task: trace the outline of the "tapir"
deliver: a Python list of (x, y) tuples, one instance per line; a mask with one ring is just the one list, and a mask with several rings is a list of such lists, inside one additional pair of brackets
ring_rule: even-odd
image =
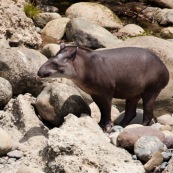
[(38, 72), (38, 76), (42, 77), (50, 77), (67, 78), (71, 80), (81, 89), (90, 95), (99, 108), (101, 113), (101, 119), (99, 124), (104, 131), (108, 131), (112, 127), (111, 116), (111, 104), (112, 98), (126, 99), (125, 110), (125, 116), (119, 124), (124, 127), (129, 124), (132, 119), (136, 116), (136, 110), (138, 101), (142, 98), (143, 104), (143, 125), (149, 125), (153, 117), (153, 111), (154, 101), (164, 87), (168, 84), (169, 78), (169, 73), (166, 67), (157, 55), (147, 49), (134, 47), (128, 47), (111, 49), (97, 50), (92, 50), (84, 47), (76, 46), (67, 46), (64, 44), (60, 44), (60, 50), (54, 58), (50, 59), (41, 66)]

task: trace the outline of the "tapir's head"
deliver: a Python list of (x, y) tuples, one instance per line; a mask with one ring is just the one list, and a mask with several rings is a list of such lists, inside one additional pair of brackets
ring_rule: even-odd
[(63, 77), (67, 78), (71, 78), (74, 76), (75, 70), (74, 72), (73, 62), (76, 56), (77, 51), (78, 47), (76, 46), (65, 46), (65, 44), (61, 44), (60, 46), (60, 50), (59, 51), (55, 57), (50, 59), (45, 63), (41, 66), (38, 72), (38, 76), (43, 78), (44, 77), (58, 77), (63, 78)]

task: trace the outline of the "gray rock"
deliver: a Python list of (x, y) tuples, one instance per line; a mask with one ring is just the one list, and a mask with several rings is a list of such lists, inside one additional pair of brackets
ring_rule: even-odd
[(161, 25), (171, 25), (173, 22), (173, 9), (162, 9), (158, 10), (158, 12), (154, 15), (156, 16), (154, 16), (157, 22)]
[(79, 118), (73, 115), (68, 115), (65, 119), (65, 123), (59, 128), (55, 128), (49, 131), (48, 151), (47, 155), (48, 159), (48, 164), (49, 172), (69, 172), (82, 173), (91, 172), (95, 173), (98, 172), (102, 173), (119, 172), (127, 173), (131, 172), (136, 173), (145, 173), (143, 166), (139, 162), (132, 160), (131, 155), (124, 150), (116, 147), (109, 143), (109, 140), (95, 121), (94, 121), (88, 116), (83, 117)]
[(163, 173), (172, 173), (173, 171), (173, 157), (172, 157), (167, 164), (166, 167), (162, 172)]
[(12, 87), (8, 80), (4, 79), (5, 78), (0, 77), (0, 107), (4, 107), (12, 97)]
[[(135, 142), (134, 147), (134, 151), (138, 158), (142, 161), (147, 162), (152, 158), (153, 154), (157, 151), (162, 152), (162, 151), (166, 151), (167, 149), (167, 147), (162, 143), (160, 139), (154, 136), (143, 136), (141, 137)], [(160, 153), (161, 157), (162, 157), (161, 153)], [(163, 162), (163, 157), (162, 160)]]
[(82, 46), (90, 47), (91, 48), (95, 48), (110, 47), (116, 44), (117, 43), (121, 42), (117, 37), (112, 34), (107, 30), (102, 27), (91, 22), (85, 19), (86, 18), (73, 18), (67, 25), (66, 32), (66, 36), (68, 40), (69, 41), (73, 41), (79, 45)]
[(118, 125), (116, 125), (112, 127), (110, 131), (110, 133), (119, 132), (121, 132), (123, 129), (123, 127)]
[[(136, 109), (136, 117), (133, 118), (129, 124), (129, 125), (134, 124), (142, 124), (143, 122), (143, 110), (141, 109)], [(116, 118), (114, 122), (114, 124), (119, 124), (124, 117), (125, 113), (125, 111), (124, 111), (120, 112), (120, 113)], [(154, 120), (152, 120), (150, 124), (150, 125), (154, 123)]]
[[(158, 137), (163, 143), (165, 139), (164, 133), (163, 135), (162, 131), (154, 129), (149, 126), (144, 126), (142, 127), (130, 128), (126, 128), (121, 132), (120, 133), (118, 137), (118, 142), (121, 147), (128, 149), (133, 150), (135, 144), (137, 140), (143, 136), (147, 136), (145, 135), (156, 137)], [(149, 141), (148, 139), (147, 142)]]
[(79, 117), (82, 114), (86, 114), (90, 115), (91, 111), (88, 105), (83, 99), (80, 94), (78, 90), (73, 87), (69, 86), (65, 84), (57, 83), (53, 83), (45, 88), (40, 94), (37, 98), (36, 105), (38, 111), (40, 116), (44, 119), (47, 120), (53, 124), (57, 126), (61, 125), (64, 121), (64, 117), (71, 113)]
[(60, 10), (58, 8), (53, 6), (40, 4), (38, 6), (40, 10), (41, 8), (41, 11), (55, 13), (56, 13)]
[(167, 151), (168, 152), (163, 152), (161, 153), (164, 161), (169, 161), (172, 156), (172, 153)]
[(2, 156), (8, 153), (12, 148), (12, 142), (11, 138), (7, 133), (6, 131), (1, 128), (0, 129), (0, 142), (1, 140), (0, 145), (0, 156)]
[(52, 13), (47, 12), (43, 13), (40, 13), (33, 19), (35, 23), (36, 26), (42, 28), (44, 28), (48, 22), (50, 22), (52, 20), (61, 18), (61, 16), (57, 13)]
[(168, 164), (168, 162), (163, 162), (160, 167), (160, 170), (163, 171), (166, 167)]
[(27, 92), (32, 94), (34, 95), (38, 95), (44, 87), (46, 85), (46, 81), (52, 81), (56, 79), (42, 79), (37, 76), (37, 72), (40, 66), (46, 61), (47, 61), (47, 58), (39, 52), (35, 50), (26, 48), (25, 47), (22, 47), (18, 48), (1, 48), (0, 57), (0, 76), (8, 80), (12, 86), (13, 94), (16, 95)]
[(10, 0), (1, 0), (0, 7), (0, 21), (1, 25), (0, 30), (0, 38), (6, 38), (6, 36), (9, 40), (13, 35), (19, 34), (23, 37), (21, 38), (20, 38), (24, 44), (28, 45), (31, 47), (33, 47), (38, 48), (42, 42), (40, 35), (36, 32), (35, 27), (32, 20), (33, 19), (27, 18), (24, 12), (23, 7), (20, 3), (20, 5), (16, 5), (15, 3)]
[(87, 20), (95, 23), (96, 24), (106, 28), (121, 28), (122, 26), (122, 24), (119, 18), (109, 9), (107, 7), (97, 3), (85, 2), (79, 2), (81, 3), (76, 3), (70, 6), (66, 11), (66, 16), (70, 18), (74, 18), (83, 17), (87, 19)]
[(52, 20), (46, 24), (46, 26), (41, 30), (41, 34), (48, 37), (52, 38), (56, 40), (58, 40), (62, 39), (63, 35), (64, 36), (66, 28), (66, 26), (70, 19), (68, 18), (67, 18), (64, 17), (60, 18)]

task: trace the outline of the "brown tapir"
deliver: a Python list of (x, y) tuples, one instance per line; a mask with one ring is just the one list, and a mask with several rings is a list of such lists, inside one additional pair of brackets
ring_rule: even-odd
[(126, 126), (136, 115), (136, 109), (138, 101), (142, 98), (143, 102), (143, 108), (144, 112), (143, 125), (148, 125), (153, 117), (153, 105), (156, 98), (161, 91), (167, 84), (169, 80), (169, 72), (158, 56), (146, 49), (141, 48), (129, 47), (94, 51), (83, 47), (73, 46), (65, 46), (65, 44), (61, 44), (60, 49), (56, 56), (45, 63), (41, 66), (38, 72), (38, 76), (43, 77), (57, 77), (70, 79), (80, 88), (87, 93), (91, 95), (92, 98), (98, 106), (101, 112), (101, 116), (100, 125), (105, 132), (111, 127), (111, 104), (112, 98), (126, 99), (125, 114), (124, 118), (119, 125)]

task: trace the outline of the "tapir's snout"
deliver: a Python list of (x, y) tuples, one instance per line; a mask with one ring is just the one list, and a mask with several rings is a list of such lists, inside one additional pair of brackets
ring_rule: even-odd
[(47, 73), (44, 66), (41, 66), (37, 73), (38, 76), (42, 78), (47, 77), (50, 75), (48, 71)]

